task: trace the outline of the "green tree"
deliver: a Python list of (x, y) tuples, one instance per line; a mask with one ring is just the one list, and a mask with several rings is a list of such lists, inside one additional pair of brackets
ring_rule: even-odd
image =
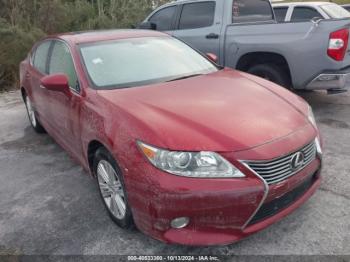
[(168, 0), (0, 0), (0, 90), (8, 86), (17, 85), (18, 81), (18, 70), (19, 64), (25, 57), (33, 44), (39, 39), (47, 34), (51, 34), (69, 31), (77, 31), (97, 29), (124, 28), (129, 28), (141, 22), (146, 16), (150, 12), (156, 7), (170, 1)]

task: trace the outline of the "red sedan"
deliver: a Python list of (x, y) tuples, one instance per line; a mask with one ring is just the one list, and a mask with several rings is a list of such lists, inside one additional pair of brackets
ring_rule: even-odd
[(270, 82), (248, 74), (216, 66), (214, 55), (204, 56), (180, 41), (165, 34), (153, 31), (124, 30), (65, 34), (48, 37), (35, 45), (25, 61), (20, 64), (21, 89), (31, 124), (37, 132), (47, 131), (71, 156), (96, 178), (103, 201), (110, 216), (119, 226), (126, 228), (134, 223), (143, 232), (164, 242), (197, 245), (225, 244), (235, 242), (272, 224), (293, 211), (309, 198), (319, 186), (322, 155), (319, 132), (310, 107), (303, 99)]

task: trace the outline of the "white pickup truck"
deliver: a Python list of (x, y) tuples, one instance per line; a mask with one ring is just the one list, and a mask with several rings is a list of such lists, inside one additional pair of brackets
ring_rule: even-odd
[(170, 3), (160, 7), (150, 14), (140, 26), (140, 28), (164, 31), (188, 44), (204, 53), (212, 53), (217, 56), (219, 64), (251, 73), (263, 77), (288, 88), (301, 89), (324, 89), (331, 93), (345, 92), (349, 86), (350, 70), (350, 58), (348, 46), (349, 38), (350, 19), (330, 19), (326, 20), (316, 19), (297, 22), (277, 23), (270, 1), (266, 0), (183, 0)]
[(334, 3), (326, 2), (294, 2), (290, 3), (274, 3), (272, 4), (275, 14), (276, 20), (279, 22), (292, 22), (309, 21), (314, 18), (329, 19), (337, 19), (348, 18), (350, 17), (350, 13), (345, 9), (341, 6)]

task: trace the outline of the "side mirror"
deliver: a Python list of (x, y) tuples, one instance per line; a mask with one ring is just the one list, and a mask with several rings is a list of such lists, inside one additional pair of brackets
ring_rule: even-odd
[(72, 94), (70, 93), (69, 82), (68, 77), (64, 74), (52, 74), (54, 75), (49, 75), (42, 78), (41, 81), (41, 85), (45, 88), (52, 91), (61, 92), (66, 94), (68, 95)]
[(156, 30), (157, 30), (157, 25), (154, 23), (148, 21), (146, 22), (142, 22), (139, 26), (138, 28), (141, 29)]
[(207, 53), (206, 55), (208, 59), (215, 63), (219, 62), (218, 61), (218, 59), (217, 55), (216, 55), (212, 53)]

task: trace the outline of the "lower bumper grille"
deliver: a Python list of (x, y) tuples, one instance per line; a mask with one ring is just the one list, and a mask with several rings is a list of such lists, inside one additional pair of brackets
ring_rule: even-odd
[(293, 190), (287, 193), (283, 196), (268, 203), (262, 205), (258, 212), (255, 215), (248, 225), (250, 225), (254, 224), (262, 220), (272, 216), (276, 214), (282, 210), (286, 208), (292, 204), (296, 201), (309, 190), (312, 186), (316, 179), (316, 173), (315, 175), (311, 177), (304, 182), (296, 188)]

